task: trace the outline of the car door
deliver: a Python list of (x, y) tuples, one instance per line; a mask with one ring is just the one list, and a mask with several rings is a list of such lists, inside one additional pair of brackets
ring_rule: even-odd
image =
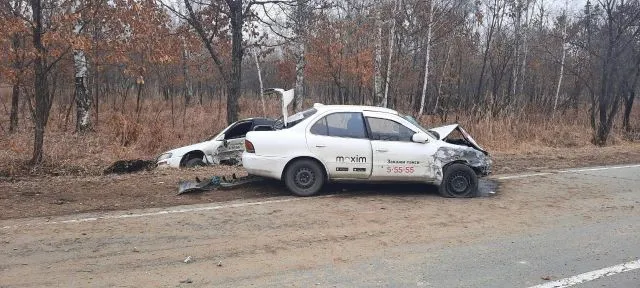
[(251, 129), (253, 122), (249, 120), (250, 121), (241, 121), (236, 123), (231, 127), (225, 131), (223, 140), (221, 144), (214, 153), (213, 157), (214, 163), (218, 164), (222, 161), (233, 161), (230, 163), (234, 163), (238, 161), (242, 152), (244, 151), (244, 140), (245, 136)]
[(433, 178), (432, 173), (429, 172), (433, 162), (433, 156), (435, 149), (433, 144), (434, 140), (424, 143), (418, 143), (412, 142), (412, 135), (421, 131), (410, 123), (399, 116), (387, 113), (369, 112), (365, 112), (365, 117), (372, 148), (373, 165), (371, 179), (378, 180), (415, 181), (426, 182)]
[(308, 149), (319, 159), (323, 162), (327, 170), (327, 173), (330, 179), (368, 179), (371, 173), (371, 161), (372, 157), (371, 146), (366, 130), (362, 113), (358, 112), (334, 112), (325, 115), (309, 125), (307, 132), (307, 141)]

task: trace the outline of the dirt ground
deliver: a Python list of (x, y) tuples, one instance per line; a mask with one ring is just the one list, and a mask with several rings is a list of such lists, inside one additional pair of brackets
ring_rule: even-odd
[[(108, 218), (85, 222), (62, 223), (63, 219), (82, 219), (91, 215), (53, 217), (50, 222), (41, 218), (1, 220), (0, 249), (0, 286), (16, 287), (376, 287), (529, 287), (542, 281), (541, 276), (557, 279), (612, 264), (616, 257), (634, 257), (636, 248), (625, 240), (638, 233), (638, 225), (628, 221), (619, 224), (621, 219), (637, 219), (640, 214), (636, 174), (639, 169), (627, 169), (625, 174), (619, 170), (588, 173), (569, 173), (502, 181), (501, 190), (492, 197), (460, 200), (439, 197), (433, 190), (407, 189), (384, 190), (372, 185), (357, 192), (349, 191), (329, 197), (277, 198), (283, 202), (269, 201), (259, 205), (158, 215)], [(157, 212), (162, 210), (134, 210), (106, 214), (111, 216)], [(583, 227), (596, 224), (609, 225), (618, 224), (609, 230), (591, 230)], [(581, 236), (575, 231), (585, 231), (593, 235), (610, 234), (605, 240)], [(200, 201), (217, 193), (208, 196), (166, 197)], [(613, 243), (617, 249), (599, 250), (603, 242)], [(571, 274), (551, 274), (552, 267), (559, 267)], [(448, 284), (420, 285), (415, 283), (430, 283), (449, 279)], [(497, 285), (497, 278), (520, 280)], [(595, 258), (599, 258), (596, 266), (587, 266)], [(615, 173), (622, 173), (620, 178), (611, 177)], [(491, 250), (489, 245), (496, 245), (498, 250)], [(148, 180), (154, 177), (137, 175)], [(554, 239), (553, 233), (563, 236)]]
[[(235, 172), (239, 177), (247, 174), (239, 167), (219, 166), (182, 170), (158, 170), (125, 175), (112, 175), (81, 177), (73, 176), (58, 176), (18, 178), (0, 178), (0, 219), (61, 215), (83, 212), (121, 210), (139, 208), (162, 207), (189, 204), (218, 202), (243, 199), (261, 198), (290, 195), (278, 181), (266, 181), (247, 185), (241, 188), (192, 194), (176, 195), (178, 181), (192, 179), (196, 177), (205, 178), (214, 175), (230, 175)], [(492, 156), (494, 160), (494, 175), (564, 168), (617, 164), (640, 163), (640, 142), (621, 146), (577, 148), (551, 148), (522, 154), (498, 153)], [(330, 185), (325, 193), (338, 193), (345, 189), (358, 189), (357, 186)], [(381, 186), (380, 193), (393, 192), (398, 189), (394, 186)]]

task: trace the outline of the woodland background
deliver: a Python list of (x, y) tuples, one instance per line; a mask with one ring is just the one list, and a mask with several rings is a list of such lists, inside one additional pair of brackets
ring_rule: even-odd
[(151, 158), (170, 148), (201, 141), (237, 119), (255, 116), (279, 117), (279, 99), (262, 97), (261, 89), (275, 87), (296, 90), (295, 111), (315, 103), (383, 105), (417, 117), (428, 127), (458, 121), (481, 143), (491, 151), (525, 152), (546, 147), (576, 147), (620, 145), (640, 140), (640, 110), (634, 107), (640, 72), (640, 1), (614, 0), (582, 1), (520, 0), (334, 0), (0, 0), (0, 146), (0, 170), (2, 175), (45, 172), (55, 174), (93, 174), (119, 158)]

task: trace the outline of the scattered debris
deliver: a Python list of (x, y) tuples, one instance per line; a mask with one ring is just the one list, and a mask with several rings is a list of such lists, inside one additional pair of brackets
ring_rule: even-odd
[(222, 265), (222, 261), (219, 261), (217, 264), (218, 267), (221, 267)]
[(196, 176), (195, 181), (187, 180), (180, 181), (178, 184), (178, 195), (186, 193), (199, 192), (211, 191), (212, 190), (228, 188), (235, 188), (235, 187), (263, 180), (263, 178), (255, 176), (247, 176), (238, 178), (234, 173), (230, 178), (223, 176), (214, 176), (208, 179), (201, 180)]
[(195, 261), (193, 259), (191, 256), (187, 256), (183, 262), (187, 264)]
[(146, 160), (136, 159), (134, 160), (120, 160), (115, 162), (103, 171), (103, 174), (119, 174), (132, 173), (141, 171), (146, 170), (148, 171), (154, 169), (156, 165), (155, 161), (151, 160)]

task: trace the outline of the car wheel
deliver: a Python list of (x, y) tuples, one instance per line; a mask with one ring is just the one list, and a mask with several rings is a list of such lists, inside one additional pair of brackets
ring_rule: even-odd
[(468, 166), (457, 162), (446, 167), (444, 173), (443, 180), (439, 188), (440, 194), (445, 197), (462, 198), (475, 197), (478, 190), (478, 179), (476, 173)]
[(189, 159), (185, 164), (185, 167), (190, 168), (204, 166), (206, 165), (203, 160), (204, 159), (198, 158), (191, 158), (193, 159)]
[(285, 177), (284, 182), (288, 189), (293, 193), (299, 196), (311, 196), (319, 192), (324, 185), (325, 179), (323, 169), (317, 162), (310, 160), (297, 160), (289, 166), (285, 172)]

